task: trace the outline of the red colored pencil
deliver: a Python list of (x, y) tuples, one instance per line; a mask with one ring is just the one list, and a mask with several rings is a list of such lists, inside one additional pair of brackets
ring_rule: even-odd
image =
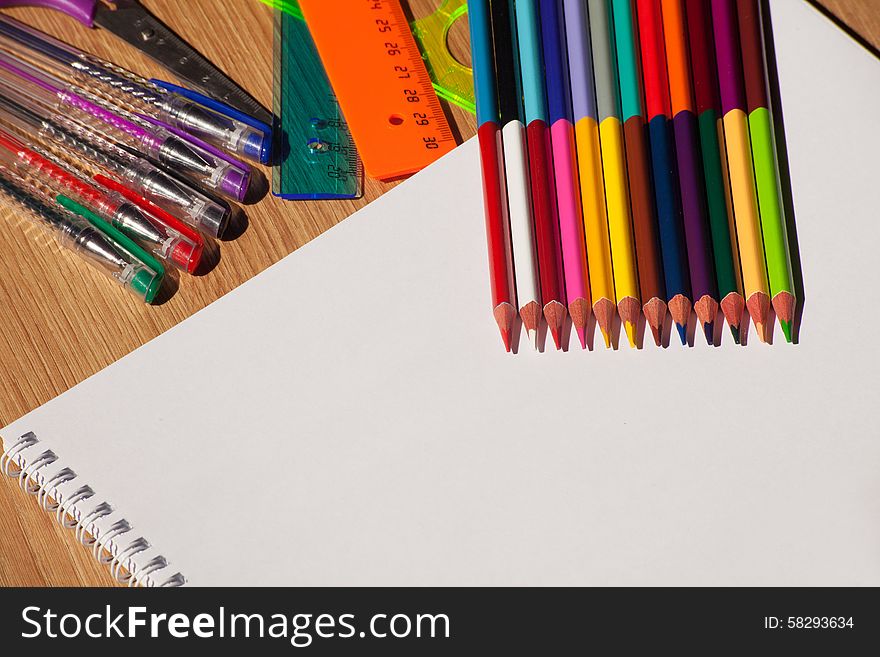
[(513, 278), (511, 244), (509, 228), (508, 199), (503, 162), (498, 94), (493, 55), (494, 48), (491, 30), (488, 0), (471, 3), (471, 33), (478, 118), (478, 137), (481, 159), (493, 315), (501, 333), (506, 351), (511, 352), (511, 329), (516, 313), (516, 291)]
[(566, 314), (562, 263), (556, 201), (554, 193), (555, 185), (548, 135), (549, 129), (543, 121), (534, 121), (527, 126), (527, 137), (532, 197), (542, 299), (544, 303), (544, 316), (557, 349), (561, 349), (561, 334)]
[(501, 333), (505, 348), (509, 352), (511, 348), (511, 330), (513, 321), (516, 315), (516, 300), (513, 286), (508, 221), (506, 214), (507, 200), (500, 155), (500, 128), (495, 122), (486, 122), (478, 130), (478, 136), (481, 158), (483, 181), (485, 216), (487, 236), (493, 315)]

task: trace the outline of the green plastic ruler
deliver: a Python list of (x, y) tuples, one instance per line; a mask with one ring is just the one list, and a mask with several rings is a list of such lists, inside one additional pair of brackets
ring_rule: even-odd
[(273, 194), (285, 199), (306, 200), (356, 198), (363, 193), (363, 173), (355, 145), (298, 6), (294, 0), (276, 1), (267, 2), (275, 7), (275, 23), (274, 112), (276, 116), (276, 164), (273, 171)]

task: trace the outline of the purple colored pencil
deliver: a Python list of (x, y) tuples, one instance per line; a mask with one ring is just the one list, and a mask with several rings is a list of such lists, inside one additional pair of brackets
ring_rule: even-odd
[(683, 0), (660, 0), (669, 81), (673, 128), (684, 231), (693, 298), (693, 308), (704, 330), (707, 343), (714, 344), (714, 322), (719, 308), (717, 283), (709, 222), (708, 206), (702, 159), (702, 146), (693, 90), (692, 72), (684, 11)]
[(679, 112), (672, 120), (681, 194), (683, 219), (695, 313), (703, 326), (708, 343), (713, 343), (713, 324), (718, 308), (716, 276), (708, 223), (708, 208), (705, 193), (705, 183), (703, 174), (701, 145), (697, 118), (691, 111), (687, 110)]
[[(716, 62), (721, 100), (722, 116), (735, 109), (747, 111), (746, 104), (743, 67), (737, 41), (732, 38), (716, 38), (715, 42), (716, 50)], [(738, 26), (735, 5), (728, 0), (711, 0), (711, 17), (716, 35), (738, 35)]]
[(568, 59), (573, 113), (573, 124), (586, 117), (598, 121), (598, 116), (594, 90), (591, 48), (585, 5), (582, 0), (563, 0), (563, 11), (566, 30), (566, 41), (569, 55)]

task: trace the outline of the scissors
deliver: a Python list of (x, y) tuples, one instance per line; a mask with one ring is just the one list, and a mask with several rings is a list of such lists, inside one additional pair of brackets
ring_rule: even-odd
[(0, 0), (0, 8), (25, 5), (49, 8), (65, 13), (88, 27), (98, 26), (106, 29), (143, 52), (199, 91), (231, 107), (268, 125), (272, 124), (272, 115), (252, 97), (196, 50), (162, 23), (136, 0)]

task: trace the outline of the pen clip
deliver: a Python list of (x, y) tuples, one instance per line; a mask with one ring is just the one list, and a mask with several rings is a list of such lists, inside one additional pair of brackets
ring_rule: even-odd
[(150, 79), (151, 82), (166, 90), (180, 95), (191, 101), (224, 115), (229, 118), (239, 121), (264, 133), (266, 137), (261, 148), (260, 159), (261, 164), (269, 164), (271, 157), (270, 147), (272, 143), (273, 132), (270, 126), (242, 112), (214, 99), (187, 88), (157, 79)]

